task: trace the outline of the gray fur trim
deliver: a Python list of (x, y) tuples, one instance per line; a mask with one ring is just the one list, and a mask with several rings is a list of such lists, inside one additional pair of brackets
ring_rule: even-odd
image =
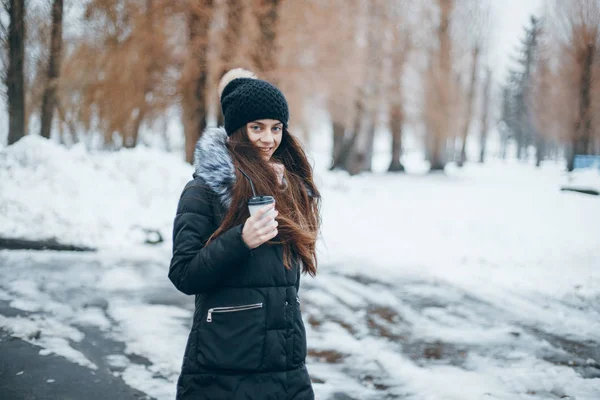
[(222, 204), (227, 208), (231, 205), (232, 197), (232, 191), (236, 178), (235, 169), (232, 158), (226, 146), (228, 138), (227, 134), (224, 128), (220, 127), (212, 127), (206, 129), (195, 145), (193, 166), (195, 171), (193, 175), (195, 178), (199, 177), (217, 194)]

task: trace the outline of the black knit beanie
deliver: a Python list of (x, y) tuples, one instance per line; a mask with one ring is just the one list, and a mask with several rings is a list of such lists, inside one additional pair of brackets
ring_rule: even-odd
[(225, 127), (228, 136), (249, 122), (261, 119), (273, 119), (282, 122), (287, 129), (289, 119), (289, 111), (287, 102), (282, 92), (272, 84), (266, 81), (258, 79), (253, 73), (244, 69), (239, 68), (228, 71), (222, 78), (219, 85), (219, 92)]

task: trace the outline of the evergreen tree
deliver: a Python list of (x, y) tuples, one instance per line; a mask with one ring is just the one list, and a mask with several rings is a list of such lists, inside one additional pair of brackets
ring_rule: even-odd
[(517, 158), (523, 160), (527, 158), (526, 150), (529, 145), (535, 142), (536, 133), (532, 119), (531, 104), (532, 88), (533, 84), (532, 75), (535, 66), (540, 28), (540, 20), (532, 15), (529, 26), (525, 28), (525, 34), (515, 60), (517, 65), (509, 70), (509, 76), (505, 85), (505, 94), (502, 118), (510, 137), (516, 141), (517, 149)]

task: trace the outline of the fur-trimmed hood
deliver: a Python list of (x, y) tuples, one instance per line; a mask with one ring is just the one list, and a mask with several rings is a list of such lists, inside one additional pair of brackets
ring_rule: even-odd
[(231, 155), (226, 146), (228, 136), (224, 128), (220, 127), (212, 127), (206, 129), (195, 145), (193, 165), (194, 169), (193, 178), (200, 178), (218, 195), (222, 204), (227, 208), (231, 205), (232, 197), (232, 190), (236, 180), (235, 167)]

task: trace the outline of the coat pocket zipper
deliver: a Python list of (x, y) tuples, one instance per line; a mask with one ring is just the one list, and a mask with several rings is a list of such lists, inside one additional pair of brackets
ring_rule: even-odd
[(212, 322), (212, 313), (220, 313), (233, 312), (244, 311), (253, 309), (262, 308), (264, 303), (255, 303), (257, 304), (244, 305), (240, 306), (222, 307), (215, 307), (208, 310), (206, 322)]

